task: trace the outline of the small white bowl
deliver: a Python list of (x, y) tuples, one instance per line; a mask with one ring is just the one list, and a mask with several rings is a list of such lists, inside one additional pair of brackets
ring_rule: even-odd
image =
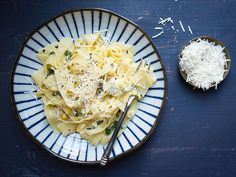
[[(179, 63), (180, 63), (180, 59), (182, 55), (182, 51), (184, 50), (186, 46), (190, 45), (190, 43), (199, 39), (206, 40), (209, 42), (212, 42), (216, 44), (216, 45), (220, 45), (225, 49), (223, 50), (225, 54), (227, 59), (227, 60), (226, 64), (227, 63), (224, 67), (224, 68), (226, 72), (224, 72), (223, 79), (221, 82), (223, 81), (229, 72), (231, 65), (231, 60), (230, 55), (228, 50), (223, 43), (212, 37), (206, 36), (199, 36), (201, 37), (197, 37), (189, 41), (182, 49), (179, 55)], [(179, 70), (182, 77), (186, 82), (187, 79), (187, 74), (183, 71), (182, 70), (180, 65), (179, 66)], [(194, 87), (195, 88), (197, 88), (196, 84), (195, 86), (190, 80), (189, 82), (186, 83), (188, 83)], [(214, 82), (211, 86), (211, 87), (215, 87), (216, 85)]]

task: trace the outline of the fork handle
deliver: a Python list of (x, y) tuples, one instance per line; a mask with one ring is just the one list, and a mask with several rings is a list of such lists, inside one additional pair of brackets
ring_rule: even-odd
[(105, 150), (103, 155), (102, 156), (100, 163), (101, 166), (105, 166), (107, 163), (111, 152), (115, 141), (119, 132), (120, 129), (122, 125), (128, 110), (129, 110), (130, 107), (132, 102), (133, 102), (134, 98), (131, 98), (126, 105), (126, 106), (123, 113), (122, 114), (119, 120), (116, 128), (113, 133), (111, 138)]

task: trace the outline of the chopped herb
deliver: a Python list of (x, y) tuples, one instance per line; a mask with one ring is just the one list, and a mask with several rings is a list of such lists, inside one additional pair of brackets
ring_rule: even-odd
[(61, 93), (58, 91), (54, 91), (52, 94), (52, 96), (61, 96)]
[(110, 135), (116, 128), (118, 125), (118, 121), (114, 121), (113, 125), (109, 128), (106, 128), (105, 133), (106, 135)]
[(51, 51), (49, 55), (55, 54), (55, 52), (53, 50), (52, 53)]
[(110, 128), (106, 128), (105, 130), (105, 134), (108, 135), (112, 134), (111, 133), (111, 129)]
[(98, 86), (96, 93), (96, 95), (99, 95), (103, 90), (103, 83), (99, 83)]
[(98, 120), (97, 123), (97, 125), (99, 125), (103, 123), (103, 120)]
[(71, 60), (72, 53), (70, 51), (66, 50), (64, 54), (66, 57), (65, 59), (68, 61)]
[(77, 117), (83, 116), (81, 115), (83, 114), (77, 111), (74, 111), (73, 115)]
[(114, 121), (113, 126), (114, 130), (118, 125), (118, 121)]
[(43, 49), (42, 51), (44, 54), (45, 50), (45, 49)]
[(95, 129), (95, 127), (94, 127), (89, 127), (85, 129), (90, 130)]
[(120, 117), (121, 113), (122, 113), (120, 109), (116, 114), (117, 117)]
[(55, 48), (58, 48), (58, 45), (55, 45)]
[(70, 55), (72, 53), (70, 51), (66, 50), (64, 54), (66, 56)]
[(112, 63), (110, 64), (111, 68), (114, 68), (114, 63)]
[(54, 74), (54, 69), (53, 71), (50, 67), (47, 71), (47, 74), (46, 79), (49, 75)]

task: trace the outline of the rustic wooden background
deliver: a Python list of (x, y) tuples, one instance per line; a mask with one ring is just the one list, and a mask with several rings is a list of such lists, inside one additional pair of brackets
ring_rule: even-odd
[[(236, 0), (148, 0), (134, 1), (136, 0), (102, 1), (95, 0), (85, 1), (72, 0), (44, 1), (16, 0), (0, 0), (0, 94), (0, 141), (0, 177), (54, 177), (58, 176), (65, 177), (73, 176), (84, 177), (104, 177), (108, 176), (119, 177), (147, 176), (152, 177), (208, 177), (212, 176), (236, 177), (236, 71), (235, 61), (236, 57)], [(79, 166), (68, 163), (51, 156), (27, 137), (17, 122), (10, 100), (10, 86), (9, 79), (17, 53), (23, 40), (29, 32), (48, 19), (64, 10), (72, 8), (85, 8), (88, 7), (96, 7), (109, 9), (122, 15), (137, 23), (151, 36), (157, 33), (154, 29), (160, 17), (172, 17), (179, 32), (174, 32), (169, 26), (165, 26), (165, 34), (153, 40), (164, 61), (167, 70), (168, 82), (168, 100), (159, 125), (157, 129), (148, 141), (137, 151), (112, 163), (107, 167), (103, 168), (95, 166)], [(231, 70), (225, 81), (219, 87), (217, 91), (213, 89), (206, 92), (195, 90), (185, 84), (179, 75), (177, 61), (178, 54), (183, 45), (193, 38), (201, 35), (209, 35), (222, 41), (229, 49), (232, 60)], [(182, 33), (177, 20), (182, 20), (184, 26), (190, 25), (194, 34)]]

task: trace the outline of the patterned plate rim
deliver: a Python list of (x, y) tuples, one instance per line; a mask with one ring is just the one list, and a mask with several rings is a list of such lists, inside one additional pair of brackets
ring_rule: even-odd
[(21, 126), (26, 134), (37, 144), (42, 148), (47, 151), (53, 156), (68, 162), (79, 164), (97, 165), (101, 162), (99, 161), (93, 161), (95, 162), (87, 161), (73, 160), (62, 157), (50, 150), (43, 144), (38, 141), (28, 130), (27, 128), (21, 120), (20, 117), (19, 113), (16, 106), (14, 95), (14, 79), (15, 71), (19, 61), (20, 57), (21, 54), (26, 44), (33, 34), (50, 22), (55, 19), (68, 13), (76, 12), (81, 11), (96, 11), (109, 13), (128, 22), (133, 25), (143, 33), (150, 43), (158, 57), (163, 71), (164, 83), (164, 93), (162, 102), (159, 113), (152, 127), (149, 131), (147, 135), (137, 144), (130, 149), (120, 154), (109, 159), (109, 161), (114, 161), (112, 160), (118, 159), (137, 150), (139, 148), (147, 141), (154, 131), (159, 123), (160, 117), (165, 107), (167, 99), (167, 94), (168, 86), (166, 74), (166, 70), (162, 60), (154, 44), (151, 39), (145, 31), (135, 23), (119, 14), (109, 10), (101, 8), (73, 8), (75, 9), (66, 10), (51, 18), (43, 23), (26, 36), (26, 37), (22, 43), (20, 49), (17, 54), (16, 60), (13, 67), (10, 78), (10, 92), (11, 100), (16, 116), (17, 121)]

